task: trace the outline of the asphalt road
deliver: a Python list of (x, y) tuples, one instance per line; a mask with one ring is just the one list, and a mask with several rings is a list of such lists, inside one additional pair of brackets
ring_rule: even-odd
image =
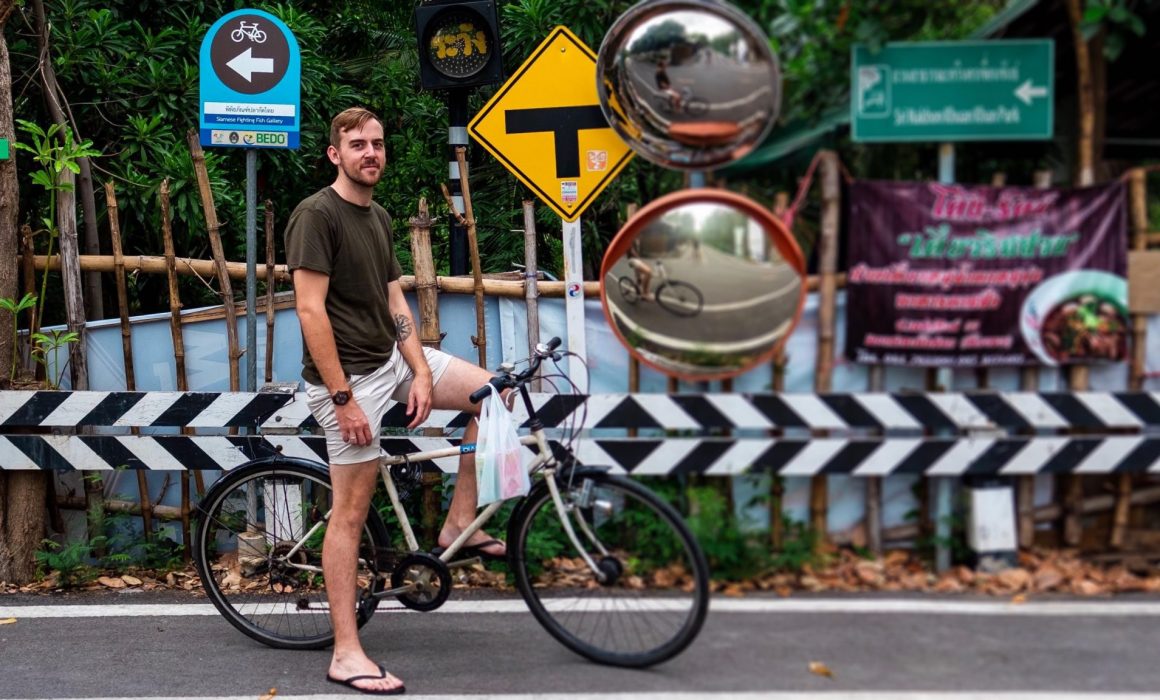
[[(690, 317), (679, 316), (664, 309), (657, 303), (641, 299), (633, 303), (626, 301), (617, 282), (623, 275), (635, 280), (635, 275), (626, 256), (611, 267), (605, 281), (609, 304), (652, 342), (679, 350), (686, 344), (709, 345), (730, 352), (763, 350), (775, 341), (767, 339), (756, 348), (749, 347), (794, 316), (801, 294), (800, 278), (788, 264), (773, 266), (751, 263), (703, 245), (700, 258), (688, 251), (681, 256), (661, 259), (669, 278), (689, 283), (701, 291), (705, 302), (699, 312)], [(656, 270), (649, 284), (654, 293), (662, 282)], [(656, 259), (647, 257), (647, 262), (655, 267)]]
[[(509, 612), (378, 613), (362, 633), (368, 651), (408, 683), (408, 695), (529, 697), (537, 693), (569, 698), (651, 693), (658, 697), (722, 697), (908, 699), (1030, 697), (1024, 691), (1049, 691), (1051, 697), (1097, 698), (1110, 693), (1136, 693), (1152, 698), (1160, 687), (1156, 648), (1160, 597), (1091, 602), (1030, 602), (1015, 606), (996, 599), (896, 598), (717, 598), (699, 640), (679, 658), (648, 671), (603, 668), (576, 657), (549, 637), (515, 600)], [(257, 697), (275, 687), (278, 697), (354, 697), (323, 681), (329, 652), (292, 652), (266, 648), (235, 631), (202, 598), (142, 593), (98, 596), (0, 597), (0, 619), (17, 618), (15, 623), (0, 625), (0, 698), (83, 698)], [(809, 672), (811, 661), (824, 662), (833, 678)], [(461, 599), (459, 610), (471, 610), (475, 604)]]

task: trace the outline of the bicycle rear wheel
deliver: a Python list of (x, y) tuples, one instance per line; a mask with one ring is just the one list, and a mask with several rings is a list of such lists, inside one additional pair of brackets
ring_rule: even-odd
[[(333, 643), (333, 633), (321, 567), (323, 539), (332, 499), (329, 475), (321, 466), (300, 460), (277, 458), (252, 463), (229, 472), (211, 488), (202, 501), (193, 539), (195, 564), (208, 598), (231, 624), (248, 636), (271, 647), (290, 649), (322, 649)], [(388, 533), (377, 511), (370, 510), (360, 544), (357, 580), (359, 586), (357, 620), (360, 627), (370, 619), (379, 600), (371, 595), (384, 589), (385, 581), (377, 572), (376, 555), (389, 547)]]
[(623, 276), (618, 279), (619, 289), (622, 297), (627, 303), (634, 304), (640, 299), (640, 291), (635, 281), (627, 276)]
[(656, 296), (658, 304), (674, 315), (685, 317), (691, 317), (700, 313), (703, 306), (703, 295), (697, 288), (685, 282), (679, 281), (669, 281), (657, 289)]
[(533, 489), (508, 530), (517, 587), (535, 617), (553, 637), (575, 652), (598, 663), (628, 667), (645, 667), (670, 659), (685, 649), (699, 633), (709, 604), (709, 572), (703, 553), (677, 512), (642, 485), (625, 478), (592, 471), (560, 484), (563, 503), (579, 540), (607, 578), (602, 583), (575, 550), (564, 532), (548, 487), (543, 482)]

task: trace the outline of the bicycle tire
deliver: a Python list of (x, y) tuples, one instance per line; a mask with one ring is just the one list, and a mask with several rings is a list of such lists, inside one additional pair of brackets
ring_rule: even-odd
[[(254, 461), (230, 471), (211, 487), (200, 503), (193, 535), (193, 550), (196, 568), (207, 596), (220, 613), (239, 631), (268, 646), (284, 649), (321, 649), (332, 645), (334, 636), (321, 574), (279, 565), (274, 554), (289, 551), (329, 508), (331, 484), (328, 473), (322, 465), (292, 458), (276, 457)], [(377, 572), (376, 555), (389, 547), (388, 533), (379, 514), (373, 508), (369, 511), (360, 547), (357, 623), (360, 628), (371, 618), (379, 599), (370, 595), (384, 589), (385, 581)], [(299, 548), (294, 561), (321, 567), (322, 527), (312, 538), (312, 543)], [(227, 546), (223, 554), (218, 551), (223, 539)], [(248, 534), (245, 543), (237, 535)]]
[(627, 276), (623, 276), (618, 279), (618, 286), (622, 297), (628, 304), (634, 304), (640, 299), (640, 291), (635, 281)]
[(657, 289), (656, 298), (659, 305), (667, 311), (677, 316), (684, 317), (690, 317), (698, 315), (703, 308), (704, 300), (701, 291), (689, 283), (681, 281), (668, 281)]
[[(709, 571), (703, 552), (677, 512), (646, 487), (623, 477), (593, 471), (576, 473), (570, 484), (561, 484), (561, 495), (572, 507), (571, 512), (586, 521), (609, 551), (609, 556), (596, 552), (593, 557), (603, 571), (616, 574), (608, 585), (602, 585), (581, 558), (577, 558), (569, 539), (552, 549), (543, 543), (560, 538), (563, 530), (546, 483), (538, 483), (514, 515), (509, 529), (510, 565), (515, 574), (516, 585), (536, 620), (565, 647), (590, 660), (612, 666), (643, 668), (671, 659), (693, 643), (703, 624), (709, 602)], [(656, 641), (635, 644), (632, 634), (660, 632)], [(589, 481), (593, 499), (587, 507), (581, 499)], [(642, 571), (654, 557), (659, 567), (651, 576)], [(645, 601), (648, 587), (655, 586), (659, 595)], [(533, 570), (546, 562), (545, 574), (537, 575)], [(628, 642), (629, 648), (611, 648), (619, 642)], [(639, 546), (639, 552), (629, 553), (625, 546)], [(595, 616), (591, 623), (578, 617)], [(577, 537), (584, 541), (585, 536), (578, 528)], [(645, 518), (650, 513), (657, 518), (651, 522)], [(635, 600), (644, 604), (631, 610)], [(596, 640), (600, 631), (608, 633)]]

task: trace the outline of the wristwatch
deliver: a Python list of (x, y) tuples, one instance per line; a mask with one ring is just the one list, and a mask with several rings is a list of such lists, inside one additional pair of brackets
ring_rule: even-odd
[(342, 391), (339, 391), (332, 395), (332, 400), (334, 404), (339, 406), (346, 405), (349, 401), (351, 397), (351, 393), (347, 389)]

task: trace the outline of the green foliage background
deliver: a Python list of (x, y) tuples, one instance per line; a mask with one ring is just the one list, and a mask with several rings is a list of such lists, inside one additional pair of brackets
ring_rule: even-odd
[[(425, 196), (439, 222), (433, 235), (438, 272), (447, 273), (447, 211), (439, 189), (446, 177), (446, 106), (440, 95), (419, 90), (412, 2), (373, 0), (272, 2), (209, 0), (59, 0), (45, 4), (51, 26), (51, 57), (80, 138), (90, 140), (102, 155), (93, 160), (102, 239), (109, 235), (101, 186), (108, 180), (116, 186), (126, 254), (160, 255), (163, 249), (158, 191), (163, 177), (171, 180), (173, 228), (178, 256), (209, 258), (209, 246), (185, 133), (198, 125), (198, 48), (210, 24), (225, 13), (248, 6), (272, 12), (292, 29), (302, 50), (302, 145), (298, 151), (262, 151), (259, 161), (259, 200), (273, 200), (280, 255), (282, 226), (297, 201), (333, 180), (333, 169), (323, 155), (330, 117), (344, 108), (361, 103), (382, 115), (387, 130), (389, 168), (376, 196), (396, 220), (400, 259), (408, 267), (407, 221)], [(785, 72), (782, 124), (813, 120), (844, 100), (850, 43), (909, 38), (945, 38), (965, 35), (994, 14), (1001, 0), (930, 3), (926, 0), (739, 0), (736, 4), (768, 32)], [(555, 25), (566, 24), (596, 51), (613, 20), (634, 3), (623, 0), (500, 0), (504, 56), (509, 76)], [(473, 199), (485, 272), (504, 271), (523, 260), (521, 201), (535, 197), (481, 148), (470, 148)], [(683, 185), (681, 176), (636, 158), (584, 216), (586, 273), (589, 279), (607, 244), (623, 221), (628, 203), (643, 203)], [(206, 157), (228, 259), (244, 260), (244, 158), (240, 150), (208, 149)], [(38, 77), (33, 14), (26, 2), (8, 22), (16, 116), (45, 125), (49, 122)], [(559, 220), (544, 206), (537, 207), (541, 268), (560, 275)], [(794, 188), (799, 169), (771, 172), (729, 185), (767, 202), (777, 190)], [(166, 296), (163, 276), (139, 275), (129, 285), (137, 313), (164, 310)], [(38, 222), (47, 214), (47, 198), (24, 182), (21, 221)], [(199, 280), (183, 280), (182, 296), (187, 307), (217, 300)], [(468, 114), (475, 114), (496, 88), (491, 86), (474, 92)], [(19, 173), (30, 172), (27, 156), (18, 153)]]

